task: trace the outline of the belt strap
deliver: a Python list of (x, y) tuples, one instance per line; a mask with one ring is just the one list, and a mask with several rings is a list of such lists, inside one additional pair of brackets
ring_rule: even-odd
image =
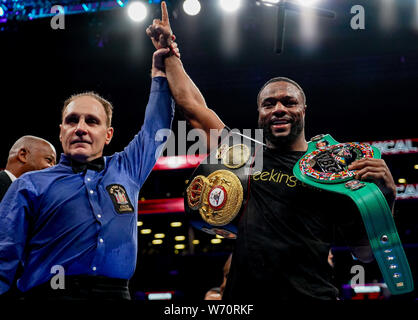
[[(345, 160), (350, 159), (350, 163), (362, 157), (381, 158), (380, 150), (372, 146), (350, 143), (340, 144), (329, 135), (319, 135), (310, 140), (306, 154), (295, 164), (293, 171), (297, 179), (309, 185), (322, 189), (347, 195), (354, 201), (359, 210), (366, 229), (371, 248), (381, 271), (384, 280), (390, 292), (394, 295), (411, 292), (414, 288), (412, 274), (396, 228), (391, 211), (384, 196), (376, 184), (365, 181), (359, 181), (354, 179), (355, 172), (347, 169), (349, 163)], [(327, 152), (333, 156), (327, 157), (321, 165), (321, 155)], [(335, 163), (332, 163), (331, 157), (336, 158)], [(345, 151), (347, 158), (342, 155)], [(341, 170), (335, 170), (338, 166)], [(323, 169), (328, 166), (329, 170)]]

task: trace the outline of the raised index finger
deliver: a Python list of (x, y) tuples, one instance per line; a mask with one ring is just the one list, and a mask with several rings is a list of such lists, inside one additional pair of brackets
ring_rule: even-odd
[(162, 22), (165, 24), (170, 25), (168, 13), (167, 8), (165, 1), (162, 1), (161, 4), (162, 18)]

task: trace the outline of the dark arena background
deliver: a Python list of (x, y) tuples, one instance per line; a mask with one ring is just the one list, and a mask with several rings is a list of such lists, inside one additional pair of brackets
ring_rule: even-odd
[[(417, 287), (418, 245), (418, 0), (312, 0), (312, 5), (335, 12), (334, 19), (313, 14), (305, 5), (300, 12), (289, 10), (286, 15), (283, 47), (277, 36), (277, 8), (264, 1), (242, 0), (239, 10), (232, 12), (223, 11), (218, 0), (200, 0), (201, 11), (193, 16), (185, 13), (182, 1), (167, 0), (172, 29), (176, 36), (185, 69), (202, 92), (208, 104), (230, 128), (257, 128), (256, 94), (264, 82), (275, 76), (284, 76), (294, 79), (303, 87), (307, 97), (306, 138), (328, 132), (338, 141), (368, 142), (380, 148), (397, 184), (397, 198), (394, 217)], [(113, 103), (115, 133), (112, 142), (105, 150), (105, 155), (121, 151), (141, 127), (149, 94), (151, 61), (154, 49), (144, 30), (156, 18), (160, 18), (160, 1), (139, 1), (149, 9), (143, 21), (135, 22), (127, 14), (129, 4), (136, 1), (8, 1), (0, 0), (1, 147), (0, 152), (1, 168), (5, 167), (9, 149), (16, 139), (23, 135), (37, 135), (54, 143), (59, 155), (62, 151), (58, 137), (61, 105), (73, 93), (94, 90)], [(161, 157), (140, 193), (138, 219), (138, 260), (136, 272), (130, 282), (132, 297), (139, 300), (164, 299), (186, 302), (202, 300), (209, 289), (221, 285), (223, 278), (223, 266), (234, 246), (234, 241), (207, 234), (190, 226), (184, 212), (183, 198), (185, 182), (194, 169), (179, 153), (178, 157)], [(347, 247), (333, 247), (335, 283), (340, 290), (342, 300), (363, 299), (418, 299), (416, 290), (409, 297), (389, 296), (376, 263), (364, 264), (366, 285), (351, 288), (352, 267), (361, 263), (352, 259)], [(57, 4), (65, 7), (65, 29), (51, 28), (51, 7)], [(356, 5), (364, 8), (364, 28), (355, 28), (357, 11), (351, 12)], [(179, 121), (185, 120), (178, 111), (172, 131), (178, 136)]]

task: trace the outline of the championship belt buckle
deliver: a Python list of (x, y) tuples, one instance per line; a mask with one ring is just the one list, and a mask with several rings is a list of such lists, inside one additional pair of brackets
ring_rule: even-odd
[(381, 158), (380, 151), (376, 147), (360, 143), (339, 143), (328, 134), (315, 136), (308, 144), (308, 149), (304, 156), (294, 165), (293, 172), (297, 179), (306, 184), (322, 189), (347, 195), (354, 201), (358, 208), (362, 217), (373, 253), (381, 271), (384, 280), (390, 292), (395, 295), (411, 292), (414, 288), (412, 274), (395, 225), (391, 211), (384, 196), (375, 183), (353, 179), (357, 171), (348, 170), (348, 166), (356, 160), (363, 158)]
[[(237, 234), (237, 226), (243, 204), (247, 193), (248, 175), (251, 156), (254, 152), (255, 147), (253, 142), (245, 136), (241, 137), (242, 143), (228, 143), (228, 137), (235, 133), (230, 132), (217, 149), (213, 150), (205, 160), (198, 166), (190, 179), (185, 191), (185, 207), (186, 215), (189, 219), (192, 226), (207, 233), (215, 235), (216, 234), (229, 239), (235, 239)], [(213, 162), (206, 163), (208, 160)]]
[(227, 170), (216, 170), (207, 177), (199, 175), (194, 178), (186, 190), (188, 206), (192, 209), (198, 209), (202, 219), (209, 224), (215, 226), (222, 226), (226, 225), (234, 219), (242, 204), (243, 198), (243, 189), (239, 178), (233, 173)]

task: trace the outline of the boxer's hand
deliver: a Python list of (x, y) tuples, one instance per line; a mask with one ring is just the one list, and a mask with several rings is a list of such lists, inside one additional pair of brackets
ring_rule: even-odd
[[(383, 159), (364, 158), (355, 161), (350, 165), (348, 167), (349, 170), (358, 170), (355, 176), (356, 179), (361, 180), (368, 180), (376, 183), (381, 190), (385, 197), (391, 199), (392, 203), (396, 197), (396, 186), (390, 171)], [(388, 204), (391, 206), (391, 203)]]
[(153, 55), (152, 64), (152, 72), (151, 70), (152, 77), (163, 76), (161, 77), (166, 77), (165, 70), (164, 57), (170, 52), (170, 48), (163, 48), (156, 50)]
[[(165, 68), (164, 59), (166, 55), (170, 53), (170, 48), (162, 48), (157, 50), (156, 50), (153, 55), (152, 68), (152, 77), (161, 76), (166, 76), (165, 73)], [(171, 47), (172, 49), (171, 50), (176, 56), (180, 57), (180, 54), (177, 43), (173, 42)]]
[(161, 3), (162, 19), (154, 19), (153, 24), (149, 26), (146, 30), (147, 35), (151, 38), (153, 44), (156, 49), (165, 48), (170, 47), (175, 39), (175, 37), (172, 32), (170, 25), (167, 8), (166, 4), (163, 0)]

